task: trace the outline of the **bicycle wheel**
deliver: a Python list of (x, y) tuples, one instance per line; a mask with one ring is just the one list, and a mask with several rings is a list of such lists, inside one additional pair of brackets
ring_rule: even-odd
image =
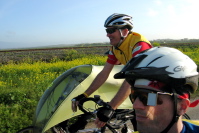
[(17, 133), (33, 133), (33, 128), (35, 127), (31, 126), (27, 126), (29, 127), (26, 127), (16, 132)]

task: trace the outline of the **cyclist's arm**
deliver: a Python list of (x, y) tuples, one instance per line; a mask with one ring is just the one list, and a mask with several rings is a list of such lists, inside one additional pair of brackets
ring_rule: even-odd
[(132, 53), (132, 57), (133, 57), (143, 51), (148, 49), (152, 48), (152, 45), (148, 43), (144, 42), (138, 42), (137, 45), (136, 43)]
[[(129, 82), (124, 81), (122, 85), (117, 93), (111, 101), (110, 104), (113, 109), (117, 109), (120, 104), (122, 104), (123, 101), (129, 96), (131, 91), (131, 86), (127, 83)], [(152, 45), (145, 42), (138, 42), (135, 46), (135, 47), (132, 53), (132, 57), (133, 57), (139, 53), (143, 51), (152, 47)]]
[(117, 65), (121, 64), (115, 56), (113, 52), (110, 50), (108, 55), (107, 62), (111, 64)]
[[(129, 82), (124, 81), (122, 85), (117, 93), (114, 97), (109, 104), (114, 110), (117, 109), (117, 108), (129, 95), (131, 91), (130, 86), (128, 83)], [(99, 120), (99, 119), (98, 117), (95, 121), (96, 126), (99, 128), (103, 127), (106, 123), (107, 122), (103, 122)]]
[(114, 65), (107, 62), (102, 70), (96, 77), (89, 87), (85, 92), (88, 96), (90, 95), (98, 89), (107, 79), (110, 73), (113, 68)]
[(128, 83), (127, 81), (124, 81), (122, 85), (117, 93), (114, 97), (110, 102), (109, 105), (110, 103), (110, 105), (114, 110), (118, 108), (119, 104), (120, 106), (124, 100), (130, 95), (131, 91), (131, 87)]

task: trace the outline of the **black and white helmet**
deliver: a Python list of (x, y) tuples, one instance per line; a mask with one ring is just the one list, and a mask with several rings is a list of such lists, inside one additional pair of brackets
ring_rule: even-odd
[(121, 28), (125, 26), (130, 30), (133, 28), (132, 19), (132, 17), (128, 15), (124, 14), (119, 14), (115, 13), (111, 15), (106, 19), (106, 20), (104, 24), (104, 27), (114, 27)]
[(191, 59), (180, 51), (176, 49), (167, 47), (154, 47), (152, 48), (147, 50), (137, 55), (129, 61), (121, 71), (114, 76), (114, 78), (124, 78), (133, 86), (136, 79), (144, 79), (155, 80), (160, 81), (167, 84), (173, 84), (174, 89), (175, 88), (179, 88), (185, 85), (190, 85), (192, 88), (191, 92), (193, 92), (197, 90), (198, 86), (198, 77), (197, 66), (192, 59)]

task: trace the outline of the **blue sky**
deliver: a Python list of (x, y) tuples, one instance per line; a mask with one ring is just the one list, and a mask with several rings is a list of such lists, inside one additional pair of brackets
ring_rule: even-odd
[(140, 33), (150, 40), (157, 39), (180, 39), (184, 38), (195, 39), (199, 39), (199, 19), (198, 15), (199, 11), (199, 0), (124, 0), (126, 1), (118, 0), (0, 0), (0, 49), (8, 47), (30, 47), (50, 45), (63, 44), (95, 43), (100, 42), (110, 42), (106, 35), (103, 25), (106, 18), (113, 13), (123, 13), (133, 16), (134, 31)]

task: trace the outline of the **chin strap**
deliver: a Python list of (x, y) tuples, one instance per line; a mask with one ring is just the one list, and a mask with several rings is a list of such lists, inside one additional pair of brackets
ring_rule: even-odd
[(128, 32), (124, 37), (121, 30), (122, 29), (118, 29), (120, 33), (121, 37), (119, 42), (118, 42), (117, 46), (115, 46), (116, 49), (121, 45), (124, 39), (128, 36), (129, 32), (128, 30)]
[(167, 133), (170, 129), (178, 120), (180, 116), (177, 114), (177, 94), (174, 88), (172, 88), (173, 95), (174, 105), (174, 113), (172, 121), (170, 123), (161, 133)]
[[(137, 124), (135, 111), (134, 109), (133, 114), (134, 116), (132, 120), (131, 121), (133, 125), (134, 131), (137, 131)], [(131, 100), (131, 102), (132, 102), (132, 101)]]

